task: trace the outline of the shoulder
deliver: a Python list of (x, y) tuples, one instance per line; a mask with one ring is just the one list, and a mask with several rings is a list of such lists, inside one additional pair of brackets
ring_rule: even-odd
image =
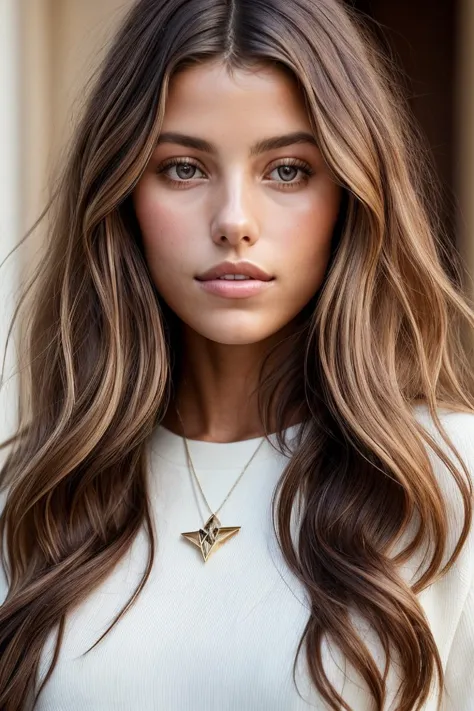
[[(474, 413), (452, 411), (445, 408), (438, 408), (436, 412), (442, 428), (466, 466), (472, 482), (474, 478)], [(444, 453), (452, 460), (454, 453), (445, 441), (437, 428), (433, 418), (426, 405), (415, 405), (414, 412), (416, 419)], [(438, 455), (429, 444), (428, 451), (441, 485), (446, 484), (445, 477), (449, 472)], [(458, 466), (457, 460), (453, 462)]]
[[(436, 426), (427, 406), (418, 404), (415, 408), (416, 418), (459, 472), (461, 479), (467, 483), (470, 502), (474, 506), (473, 488), (474, 484), (474, 413), (457, 412), (443, 408), (437, 408), (437, 415), (443, 429), (466, 468), (468, 479), (455, 454), (443, 439)], [(443, 557), (445, 561), (452, 553), (462, 531), (465, 517), (464, 502), (460, 489), (451, 471), (446, 464), (429, 445), (427, 448), (433, 471), (445, 502), (448, 519), (448, 534), (446, 550)], [(453, 567), (454, 574), (461, 577), (465, 583), (472, 585), (474, 578), (474, 526), (472, 523), (460, 555)]]
[[(438, 407), (436, 412), (441, 423), (451, 437), (464, 444), (468, 451), (474, 452), (474, 413), (466, 412), (458, 412), (442, 407)], [(415, 404), (413, 409), (416, 419), (433, 434), (437, 432), (434, 421), (427, 405), (423, 404)]]
[[(419, 597), (429, 621), (445, 667), (445, 690), (442, 707), (443, 711), (466, 711), (471, 708), (474, 695), (474, 676), (472, 672), (472, 662), (474, 655), (474, 524), (471, 524), (466, 540), (456, 560), (447, 572), (422, 591)], [(464, 463), (470, 478), (470, 482), (474, 484), (474, 413), (463, 413), (438, 408), (437, 414), (442, 426)], [(450, 556), (458, 540), (464, 521), (464, 508), (462, 498), (451, 472), (434, 452), (429, 453), (435, 475), (446, 500), (449, 521), (447, 546), (443, 562)], [(452, 454), (441, 437), (426, 406), (416, 406), (416, 417), (440, 447), (452, 459)], [(474, 499), (471, 488), (470, 501), (474, 505)]]

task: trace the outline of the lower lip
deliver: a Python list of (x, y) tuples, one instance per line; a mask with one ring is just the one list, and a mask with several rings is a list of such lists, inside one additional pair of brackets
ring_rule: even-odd
[(209, 293), (226, 298), (247, 298), (261, 293), (270, 287), (274, 280), (265, 281), (257, 280), (233, 280), (213, 279), (215, 280), (202, 281), (196, 280), (202, 289)]

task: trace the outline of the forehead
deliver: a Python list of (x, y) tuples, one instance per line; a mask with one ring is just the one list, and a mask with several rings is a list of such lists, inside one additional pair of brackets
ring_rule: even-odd
[(196, 133), (212, 124), (215, 129), (228, 127), (234, 130), (246, 127), (260, 128), (260, 132), (266, 133), (270, 130), (304, 129), (309, 130), (310, 126), (303, 97), (295, 79), (289, 72), (272, 65), (257, 65), (251, 69), (234, 68), (231, 74), (219, 60), (213, 60), (191, 66), (179, 72), (171, 78), (165, 109), (164, 121), (162, 129), (185, 130)]

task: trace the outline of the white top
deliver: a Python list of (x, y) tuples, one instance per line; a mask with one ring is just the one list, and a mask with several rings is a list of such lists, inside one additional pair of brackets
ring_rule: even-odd
[[(146, 536), (141, 534), (112, 575), (68, 619), (57, 667), (41, 694), (35, 711), (244, 711), (307, 711), (311, 708), (327, 709), (312, 687), (305, 669), (304, 648), (300, 654), (296, 677), (302, 700), (293, 683), (292, 668), (297, 646), (309, 615), (305, 590), (285, 566), (274, 536), (271, 518), (271, 495), (287, 459), (265, 442), (218, 515), (222, 526), (241, 526), (240, 532), (226, 542), (204, 562), (199, 549), (180, 535), (200, 528), (210, 514), (188, 469), (183, 439), (160, 426), (151, 440), (150, 490), (157, 535), (157, 550), (151, 577), (131, 608), (97, 646), (84, 657), (80, 657), (107, 628), (135, 588), (145, 567), (147, 554)], [(439, 647), (451, 698), (443, 701), (442, 711), (472, 711), (474, 707), (474, 537), (472, 530), (467, 544), (452, 571), (419, 596)], [(193, 462), (211, 507), (217, 510), (261, 439), (230, 443), (188, 441)], [(327, 670), (346, 701), (356, 711), (372, 710), (362, 679), (346, 664), (346, 681), (341, 672), (345, 665), (336, 650), (322, 649)], [(474, 415), (443, 412), (442, 419), (474, 476)], [(459, 531), (459, 498), (449, 472), (430, 454), (451, 506), (453, 531)], [(43, 652), (39, 678), (44, 678), (52, 650), (52, 635)], [(396, 680), (392, 674), (389, 678), (389, 697), (385, 709), (392, 711)], [(364, 629), (371, 649), (381, 655), (370, 630)], [(428, 425), (427, 409), (417, 407), (418, 418)], [(424, 704), (423, 711), (436, 711), (434, 698)], [(0, 580), (0, 602), (6, 595), (5, 581)], [(291, 439), (299, 426), (286, 430)], [(402, 574), (408, 578), (412, 569), (408, 565)]]

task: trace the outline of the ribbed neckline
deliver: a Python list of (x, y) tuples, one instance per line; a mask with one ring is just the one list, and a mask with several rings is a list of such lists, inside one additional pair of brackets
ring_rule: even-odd
[[(188, 439), (188, 446), (195, 469), (232, 469), (244, 466), (260, 444), (262, 436), (235, 442), (221, 443)], [(151, 451), (153, 456), (157, 456), (179, 466), (187, 467), (186, 451), (183, 437), (172, 432), (159, 424), (154, 431), (151, 443)], [(257, 453), (253, 462), (279, 455), (268, 442), (264, 442)], [(289, 446), (303, 423), (298, 423), (287, 428), (283, 431)], [(269, 439), (278, 447), (276, 434), (271, 434)]]

